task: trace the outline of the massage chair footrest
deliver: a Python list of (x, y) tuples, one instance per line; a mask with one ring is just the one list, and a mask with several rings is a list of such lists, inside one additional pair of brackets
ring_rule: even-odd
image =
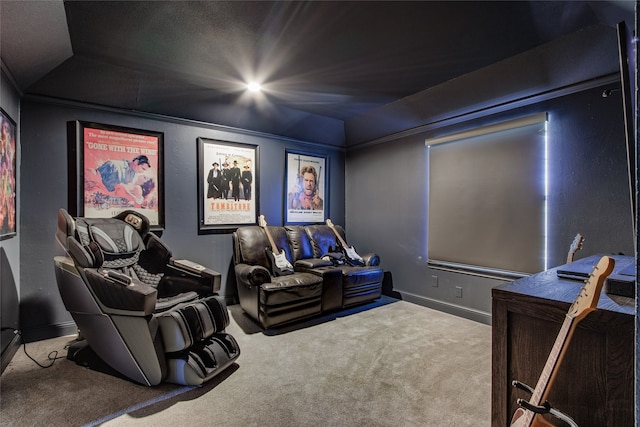
[(168, 353), (180, 352), (200, 343), (214, 333), (223, 332), (230, 323), (229, 313), (222, 297), (217, 295), (174, 306), (172, 309), (161, 313), (157, 316), (163, 340), (164, 349)]
[(183, 352), (175, 353), (170, 353), (166, 354), (168, 374), (164, 381), (184, 385), (199, 385), (207, 381), (222, 372), (232, 364), (240, 356), (240, 349), (236, 340), (230, 334), (224, 333), (216, 333), (207, 339), (199, 342)]

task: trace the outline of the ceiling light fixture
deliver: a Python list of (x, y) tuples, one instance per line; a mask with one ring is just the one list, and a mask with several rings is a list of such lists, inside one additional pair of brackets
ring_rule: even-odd
[(248, 90), (254, 92), (260, 92), (261, 90), (261, 86), (259, 83), (255, 82), (251, 82), (247, 84), (247, 86)]

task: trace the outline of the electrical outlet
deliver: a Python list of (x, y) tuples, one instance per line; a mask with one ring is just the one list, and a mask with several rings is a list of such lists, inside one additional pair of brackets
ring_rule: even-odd
[(437, 275), (433, 275), (431, 276), (432, 280), (432, 287), (438, 287), (439, 283), (438, 282), (438, 277)]
[(462, 298), (462, 287), (458, 286), (456, 286), (455, 289), (455, 297), (460, 298)]

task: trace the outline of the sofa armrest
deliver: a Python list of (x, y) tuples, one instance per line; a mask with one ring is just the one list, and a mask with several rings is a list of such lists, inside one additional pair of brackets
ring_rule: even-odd
[(315, 268), (331, 266), (333, 265), (331, 261), (319, 258), (309, 258), (305, 259), (301, 259), (294, 262), (294, 267), (299, 267), (303, 269), (315, 269)]
[(373, 253), (369, 253), (367, 254), (361, 255), (365, 264), (365, 266), (379, 266), (380, 264), (380, 258), (377, 254)]
[(271, 282), (271, 276), (269, 270), (262, 266), (256, 265), (252, 265), (240, 263), (235, 266), (236, 277), (237, 277), (239, 283), (248, 286), (259, 286), (265, 283)]

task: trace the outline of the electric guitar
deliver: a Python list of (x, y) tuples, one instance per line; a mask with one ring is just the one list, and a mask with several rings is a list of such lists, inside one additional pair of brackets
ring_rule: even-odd
[(602, 288), (605, 280), (613, 270), (615, 263), (613, 259), (607, 256), (603, 256), (593, 270), (577, 298), (570, 307), (565, 319), (534, 390), (523, 384), (516, 381), (512, 382), (514, 386), (533, 393), (529, 401), (518, 399), (519, 408), (515, 411), (511, 421), (510, 427), (527, 427), (545, 425), (549, 424), (540, 414), (549, 413), (576, 427), (575, 422), (568, 416), (551, 407), (546, 400), (552, 383), (556, 376), (560, 364), (566, 352), (570, 340), (578, 323), (592, 311), (596, 309)]
[(361, 256), (357, 253), (353, 247), (348, 245), (342, 237), (338, 230), (335, 227), (330, 219), (326, 219), (326, 223), (336, 236), (338, 240), (348, 263), (353, 266), (364, 266), (365, 263)]
[(582, 247), (584, 240), (583, 236), (579, 233), (577, 233), (571, 245), (567, 256), (567, 260), (566, 262), (567, 264), (573, 262), (575, 253), (579, 250), (583, 248)]
[(272, 273), (275, 276), (280, 276), (292, 274), (294, 271), (293, 267), (286, 257), (284, 249), (280, 252), (268, 228), (264, 215), (259, 215), (259, 224), (264, 230), (270, 242), (271, 248), (267, 247), (265, 251), (270, 262)]

